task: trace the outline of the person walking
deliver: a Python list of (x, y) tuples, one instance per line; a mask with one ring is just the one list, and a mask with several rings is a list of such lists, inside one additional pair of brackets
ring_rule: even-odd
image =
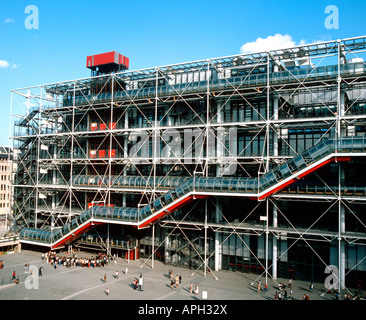
[(259, 281), (258, 284), (257, 289), (257, 293), (260, 293), (261, 291), (261, 281)]
[(106, 291), (106, 295), (109, 295), (109, 288), (107, 288)]
[(15, 269), (12, 274), (12, 281), (16, 279), (16, 274)]
[(292, 278), (290, 279), (289, 280), (288, 286), (291, 288), (292, 288), (292, 280), (293, 282)]
[(194, 284), (190, 283), (190, 294), (194, 293), (193, 292), (193, 285)]
[(106, 282), (107, 277), (105, 273), (104, 275), (104, 283), (106, 283)]
[(195, 287), (194, 291), (195, 295), (198, 295), (199, 291), (198, 284), (197, 281)]
[(138, 284), (139, 282), (139, 290), (142, 291), (143, 285), (143, 280), (142, 275), (141, 273), (139, 280)]
[(311, 282), (309, 288), (311, 293), (312, 291), (313, 293), (313, 283)]
[(116, 270), (115, 277), (117, 279), (119, 279), (119, 275), (118, 270)]
[(133, 283), (133, 287), (135, 291), (138, 287), (138, 281), (135, 277), (135, 279)]
[(283, 288), (283, 287), (282, 283), (281, 282), (278, 284), (278, 288), (281, 292)]
[(179, 285), (179, 278), (177, 274), (176, 276), (175, 283), (177, 289)]
[(263, 292), (267, 292), (268, 290), (267, 286), (267, 282), (266, 281)]

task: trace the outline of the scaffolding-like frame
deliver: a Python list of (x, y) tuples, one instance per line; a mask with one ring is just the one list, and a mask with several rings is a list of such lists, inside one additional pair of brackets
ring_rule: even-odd
[[(11, 118), (21, 119), (14, 123), (13, 149), (18, 150), (16, 173), (22, 168), (36, 171), (22, 173), (24, 178), (32, 181), (25, 184), (13, 182), (15, 211), (18, 215), (14, 220), (22, 220), (24, 225), (31, 224), (38, 226), (40, 216), (46, 216), (41, 227), (50, 224), (51, 228), (63, 226), (86, 209), (87, 203), (80, 203), (74, 193), (81, 190), (96, 191), (93, 201), (101, 201), (106, 205), (111, 205), (111, 193), (121, 194), (126, 207), (126, 192), (141, 192), (139, 207), (153, 200), (164, 191), (157, 187), (157, 167), (175, 156), (176, 164), (167, 172), (166, 177), (178, 165), (187, 177), (199, 174), (207, 177), (214, 167), (219, 176), (226, 173), (218, 168), (235, 164), (245, 171), (248, 164), (256, 164), (258, 177), (269, 171), (270, 167), (284, 162), (293, 156), (282, 156), (278, 154), (278, 141), (287, 144), (295, 155), (299, 153), (283, 137), (281, 128), (323, 126), (328, 131), (335, 130), (335, 138), (343, 138), (345, 126), (366, 125), (366, 114), (355, 115), (348, 111), (356, 101), (366, 100), (365, 73), (356, 73), (343, 78), (341, 71), (348, 56), (357, 57), (366, 50), (366, 36), (341, 40), (322, 42), (266, 52), (243, 54), (112, 74), (12, 90)], [(345, 211), (349, 202), (365, 203), (366, 196), (346, 196), (341, 193), (341, 187), (344, 182), (344, 172), (339, 164), (338, 181), (339, 190), (323, 196), (293, 195), (286, 193), (278, 193), (265, 198), (265, 226), (252, 226), (245, 223), (246, 217), (239, 223), (230, 223), (220, 209), (219, 200), (205, 199), (205, 220), (200, 222), (178, 221), (172, 217), (159, 222), (160, 227), (183, 230), (193, 228), (204, 231), (205, 244), (204, 254), (201, 258), (205, 277), (209, 268), (208, 260), (215, 254), (215, 270), (219, 269), (218, 257), (220, 244), (216, 235), (223, 232), (236, 235), (246, 244), (240, 233), (265, 235), (265, 264), (263, 268), (266, 281), (277, 278), (277, 260), (269, 265), (269, 238), (271, 234), (272, 246), (282, 234), (290, 234), (298, 241), (304, 241), (311, 248), (309, 241), (338, 241), (338, 266), (341, 289), (345, 289), (345, 242), (365, 245), (366, 234), (345, 232)], [(193, 116), (196, 123), (173, 126), (176, 130), (201, 130), (206, 149), (193, 171), (185, 165), (181, 154), (175, 155), (171, 148), (169, 156), (159, 156), (157, 148), (152, 147), (152, 154), (142, 159), (150, 169), (148, 178), (152, 178), (153, 184), (141, 189), (102, 187), (96, 189), (73, 185), (74, 167), (86, 169), (104, 166), (106, 171), (98, 177), (112, 179), (114, 165), (124, 165), (125, 169), (118, 176), (126, 176), (128, 167), (134, 167), (138, 177), (147, 178), (128, 154), (128, 136), (144, 130), (153, 142), (164, 138), (162, 133), (172, 127), (172, 123), (169, 119), (164, 124), (158, 115), (162, 106), (168, 106), (167, 112), (162, 118), (171, 117), (170, 112), (173, 107), (181, 103)], [(328, 201), (332, 207), (336, 203), (338, 212), (338, 232), (326, 232), (322, 230), (302, 229), (295, 226), (284, 228), (277, 226), (277, 213), (287, 217), (276, 205), (277, 201), (284, 199)], [(225, 146), (217, 146), (225, 155), (210, 156), (208, 140), (210, 133), (228, 132), (231, 127), (254, 131), (254, 139), (261, 133), (264, 137), (262, 155), (248, 156), (233, 153)], [(286, 112), (290, 100), (300, 92), (309, 96), (317, 104), (329, 110), (328, 116), (296, 118), (284, 118), (279, 115)], [(235, 96), (250, 106), (257, 120), (247, 121), (224, 121), (224, 109)], [(82, 142), (88, 143), (97, 136), (101, 140), (95, 151), (106, 145), (110, 151), (117, 145), (121, 151), (119, 157), (90, 158), (88, 147), (84, 152)], [(309, 67), (302, 77), (284, 63), (297, 59), (319, 59), (317, 65)], [(316, 68), (320, 68), (326, 59), (335, 60), (337, 74), (326, 75), (320, 80), (312, 74)], [(110, 90), (110, 100), (95, 103), (86, 92), (91, 90), (91, 83), (102, 82), (98, 94)], [(239, 86), (233, 85), (226, 76), (226, 71), (245, 66), (249, 72), (241, 81)], [(95, 114), (104, 128), (93, 133), (88, 123), (85, 131), (79, 126), (85, 116), (91, 113)], [(155, 96), (142, 96), (144, 85), (136, 89), (136, 80), (145, 83), (154, 81)], [(140, 113), (147, 126), (130, 127), (128, 112)], [(269, 76), (274, 70), (288, 72), (292, 79), (286, 83), (277, 82)], [(345, 107), (345, 87), (354, 88), (358, 95), (352, 104)], [(206, 249), (208, 229), (215, 233), (215, 248), (210, 255)], [(244, 86), (257, 68), (264, 68), (266, 77), (257, 77), (254, 85)], [(216, 208), (216, 222), (207, 222), (207, 204), (209, 200)], [(264, 116), (251, 101), (258, 94), (266, 101)], [(211, 89), (214, 81), (213, 73), (226, 84), (224, 90)], [(43, 170), (57, 172), (50, 183), (43, 183), (42, 176)], [(172, 80), (187, 75), (182, 91), (176, 90)], [(71, 117), (71, 127), (67, 127), (67, 131), (60, 131), (60, 121), (64, 121), (65, 113)], [(202, 76), (207, 90), (194, 91), (190, 89)], [(34, 221), (23, 215), (23, 211), (29, 212), (31, 200), (34, 196)], [(53, 198), (51, 207), (37, 205), (47, 194)], [(159, 79), (165, 79), (168, 94), (159, 95)], [(155, 227), (152, 226), (152, 252), (154, 253), (165, 240), (155, 248)], [(47, 145), (59, 144), (58, 151), (50, 155)], [(16, 201), (17, 191), (26, 194), (23, 204)], [(122, 100), (116, 99), (116, 88), (129, 98)], [(63, 176), (62, 166), (69, 166), (69, 181)], [(205, 102), (206, 109), (196, 110), (194, 102)], [(86, 99), (84, 103), (76, 105), (76, 97), (81, 95)], [(64, 198), (56, 200), (55, 192), (64, 190)], [(144, 109), (153, 110), (152, 119), (146, 116)], [(329, 109), (329, 98), (331, 94), (335, 109)], [(242, 197), (242, 194), (221, 194), (216, 196), (233, 196)], [(67, 158), (62, 155), (67, 148), (72, 149)], [(65, 104), (66, 95), (70, 95), (71, 105)], [(76, 156), (73, 152), (74, 148), (83, 151)], [(116, 113), (123, 108), (119, 118), (115, 118)], [(102, 111), (109, 115), (106, 119), (101, 116)], [(277, 248), (272, 251), (272, 256), (277, 256)], [(43, 150), (46, 154), (45, 158), (39, 157)], [(73, 201), (77, 203), (78, 209), (72, 206)], [(112, 123), (121, 123), (116, 129)], [(20, 113), (14, 109), (20, 106)], [(271, 218), (274, 225), (268, 225)], [(211, 104), (215, 100), (215, 109)], [(272, 276), (268, 271), (272, 267)], [(132, 91), (136, 96), (129, 96)]]

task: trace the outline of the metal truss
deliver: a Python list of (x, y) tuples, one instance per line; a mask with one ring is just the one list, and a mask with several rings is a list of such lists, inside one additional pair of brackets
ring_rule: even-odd
[[(355, 134), (355, 128), (366, 126), (366, 111), (360, 107), (366, 100), (366, 72), (358, 70), (357, 64), (348, 65), (346, 59), (363, 57), (366, 47), (366, 37), (358, 37), (249, 54), (244, 54), (124, 72), (13, 90), (11, 112), (13, 129), (14, 150), (18, 150), (13, 184), (14, 214), (19, 226), (32, 226), (38, 228), (61, 228), (93, 204), (129, 206), (141, 207), (152, 201), (163, 192), (157, 185), (158, 177), (225, 176), (232, 165), (236, 166), (235, 176), (259, 177), (277, 165), (305, 151), (308, 145), (294, 142), (291, 136), (293, 130), (315, 129), (311, 146), (330, 136), (338, 138)], [(223, 220), (219, 222), (207, 221), (207, 203), (206, 199), (205, 221), (195, 222), (186, 221), (189, 211), (183, 219), (165, 220), (159, 224), (163, 228), (172, 228), (167, 237), (175, 230), (180, 231), (186, 241), (194, 247), (184, 229), (192, 227), (202, 231), (207, 243), (207, 231), (229, 235), (210, 253), (198, 254), (205, 274), (207, 270), (211, 271), (208, 261), (213, 258), (217, 259), (217, 251), (232, 234), (238, 237), (262, 267), (267, 281), (269, 276), (276, 281), (277, 274), (272, 274), (280, 255), (269, 264), (269, 240), (287, 232), (294, 240), (293, 244), (303, 240), (323, 264), (323, 259), (311, 245), (312, 241), (337, 242), (340, 286), (345, 289), (344, 242), (363, 245), (366, 237), (345, 232), (345, 207), (365, 228), (365, 223), (348, 205), (354, 201), (365, 203), (365, 194), (358, 197), (343, 195), (340, 190), (345, 183), (344, 169), (339, 161), (336, 189), (316, 172), (315, 177), (330, 193), (322, 195), (299, 194), (282, 191), (261, 202), (238, 223), (233, 223), (220, 208), (215, 208)], [(300, 229), (278, 207), (279, 201), (291, 201), (294, 197), (298, 201), (320, 201), (328, 203), (328, 207), (309, 228)], [(144, 188), (115, 189), (110, 186), (93, 187), (74, 185), (74, 179), (82, 175), (108, 179), (113, 177), (134, 176), (153, 181)], [(313, 230), (313, 225), (334, 206), (338, 209), (338, 231)], [(252, 251), (242, 236), (243, 233), (265, 238), (265, 263)], [(265, 204), (265, 227), (254, 227), (244, 221)], [(227, 139), (230, 129), (235, 127), (240, 148), (232, 149)], [(188, 131), (192, 134), (188, 142), (169, 135), (169, 130), (174, 130), (181, 135)], [(275, 223), (277, 212), (289, 223), (287, 228), (280, 227)], [(301, 62), (306, 68), (294, 68), (293, 61)], [(177, 138), (182, 147), (175, 148), (172, 141)], [(270, 213), (269, 206), (278, 209)], [(203, 147), (197, 150), (198, 142)]]

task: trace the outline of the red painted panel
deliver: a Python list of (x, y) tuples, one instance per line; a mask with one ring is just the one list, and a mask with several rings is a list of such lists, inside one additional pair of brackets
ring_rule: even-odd
[(292, 179), (285, 183), (270, 191), (259, 197), (258, 200), (261, 200), (276, 192), (277, 192), (282, 189), (289, 185), (298, 180), (298, 179), (294, 178), (296, 179)]
[(91, 203), (88, 203), (88, 209), (94, 206), (105, 206), (114, 207), (114, 204), (110, 204), (110, 205), (102, 203), (93, 203), (95, 204)]
[(129, 68), (129, 58), (128, 57), (124, 57), (123, 61), (124, 59), (124, 62), (123, 63), (128, 70)]
[(129, 66), (129, 58), (126, 57), (114, 51), (110, 51), (112, 52), (108, 52), (89, 56), (87, 56), (87, 65), (86, 63), (87, 68), (89, 68), (103, 65), (108, 64), (117, 64), (121, 65), (123, 64), (128, 70)]
[(188, 203), (195, 199), (200, 199), (208, 197), (205, 195), (198, 195), (192, 196), (192, 195), (182, 199), (182, 200), (171, 207), (169, 209), (162, 212), (156, 216), (140, 225), (139, 228), (142, 228), (152, 224), (165, 217), (170, 214), (179, 209)]
[(186, 198), (172, 206), (166, 211), (169, 213), (171, 213), (177, 210), (182, 207), (187, 203), (193, 200), (193, 196), (190, 196)]
[(92, 56), (92, 60), (94, 57), (94, 63), (91, 65), (93, 66), (97, 66), (111, 63), (115, 63), (115, 52), (113, 51), (111, 52), (104, 53), (100, 54), (97, 54)]
[(262, 200), (270, 195), (275, 193), (281, 190), (287, 186), (311, 173), (317, 170), (327, 164), (334, 161), (350, 161), (352, 157), (339, 157), (337, 156), (322, 162), (316, 166), (306, 171), (300, 175), (296, 178), (292, 179), (285, 183), (259, 197), (258, 200)]
[(344, 161), (348, 162), (351, 161), (351, 157), (337, 156), (336, 156), (334, 160), (335, 161)]
[(54, 249), (63, 245), (66, 245), (73, 241), (88, 231), (93, 228), (97, 225), (101, 225), (103, 223), (94, 222), (90, 222), (78, 229), (74, 230), (74, 232), (66, 238), (62, 239), (51, 248)]
[(317, 170), (327, 164), (334, 161), (333, 157), (332, 159), (329, 159), (312, 168), (300, 175), (299, 174), (299, 178), (303, 178), (304, 177), (312, 172), (316, 171)]

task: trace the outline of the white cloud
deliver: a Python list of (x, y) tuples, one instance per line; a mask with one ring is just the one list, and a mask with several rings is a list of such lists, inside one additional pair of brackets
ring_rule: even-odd
[(6, 68), (10, 66), (9, 62), (8, 62), (4, 60), (0, 60), (0, 68)]
[(15, 20), (10, 18), (8, 18), (4, 20), (4, 23), (15, 23)]
[(299, 44), (294, 41), (290, 35), (275, 34), (274, 36), (269, 36), (264, 39), (259, 37), (254, 42), (248, 42), (241, 46), (240, 51), (242, 53), (262, 52), (270, 50), (280, 49), (293, 47), (299, 45), (305, 44), (305, 40), (301, 40)]
[(0, 60), (0, 70), (1, 68), (3, 69), (11, 67), (13, 69), (17, 69), (19, 68), (19, 64), (14, 63), (10, 64), (8, 61), (4, 60)]

